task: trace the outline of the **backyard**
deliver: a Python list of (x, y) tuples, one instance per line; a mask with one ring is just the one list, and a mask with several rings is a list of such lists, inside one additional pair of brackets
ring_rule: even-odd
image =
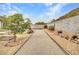
[(32, 3), (6, 3), (8, 4), (4, 3), (0, 3), (0, 55), (79, 55), (79, 3), (67, 3), (69, 4), (61, 3), (50, 3), (52, 4), (48, 3), (36, 3), (38, 4)]

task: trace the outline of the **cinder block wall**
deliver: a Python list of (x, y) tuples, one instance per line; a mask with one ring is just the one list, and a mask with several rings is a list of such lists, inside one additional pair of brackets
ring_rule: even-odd
[[(79, 36), (79, 15), (77, 16), (76, 16), (69, 18), (61, 20), (55, 22), (55, 29), (58, 30), (63, 30), (63, 31), (75, 33)], [(53, 26), (54, 23), (50, 23), (52, 24), (48, 24), (48, 28), (50, 26)]]

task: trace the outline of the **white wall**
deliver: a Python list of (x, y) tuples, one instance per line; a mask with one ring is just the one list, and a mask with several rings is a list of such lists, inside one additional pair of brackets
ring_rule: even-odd
[(43, 29), (44, 27), (44, 25), (31, 25), (31, 28), (38, 29)]
[[(79, 35), (79, 15), (77, 16), (66, 19), (60, 20), (55, 22), (55, 29), (59, 30), (68, 31), (66, 32), (71, 32), (75, 33)], [(53, 26), (53, 23), (49, 24), (47, 25), (49, 26)]]
[(3, 25), (3, 24), (0, 20), (0, 29)]

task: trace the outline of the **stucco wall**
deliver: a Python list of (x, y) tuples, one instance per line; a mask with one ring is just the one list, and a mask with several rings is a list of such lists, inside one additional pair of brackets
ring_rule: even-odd
[[(55, 22), (55, 29), (57, 30), (61, 30), (69, 32), (72, 32), (78, 34), (79, 37), (79, 15), (77, 16), (66, 19), (60, 20)], [(48, 28), (50, 26), (53, 26), (54, 23), (50, 23), (52, 24), (48, 24)]]
[(31, 28), (36, 29), (43, 29), (44, 27), (44, 25), (31, 25)]
[(3, 24), (0, 20), (0, 28), (2, 28)]

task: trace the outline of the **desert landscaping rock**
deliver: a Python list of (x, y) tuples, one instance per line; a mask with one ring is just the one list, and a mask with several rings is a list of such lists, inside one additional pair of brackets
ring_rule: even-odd
[(73, 41), (67, 40), (66, 39), (59, 36), (60, 35), (53, 34), (55, 33), (50, 31), (46, 29), (45, 28), (45, 32), (48, 33), (51, 38), (57, 42), (57, 44), (58, 44), (69, 54), (75, 55), (79, 55), (79, 39), (75, 40), (77, 41), (71, 40)]

